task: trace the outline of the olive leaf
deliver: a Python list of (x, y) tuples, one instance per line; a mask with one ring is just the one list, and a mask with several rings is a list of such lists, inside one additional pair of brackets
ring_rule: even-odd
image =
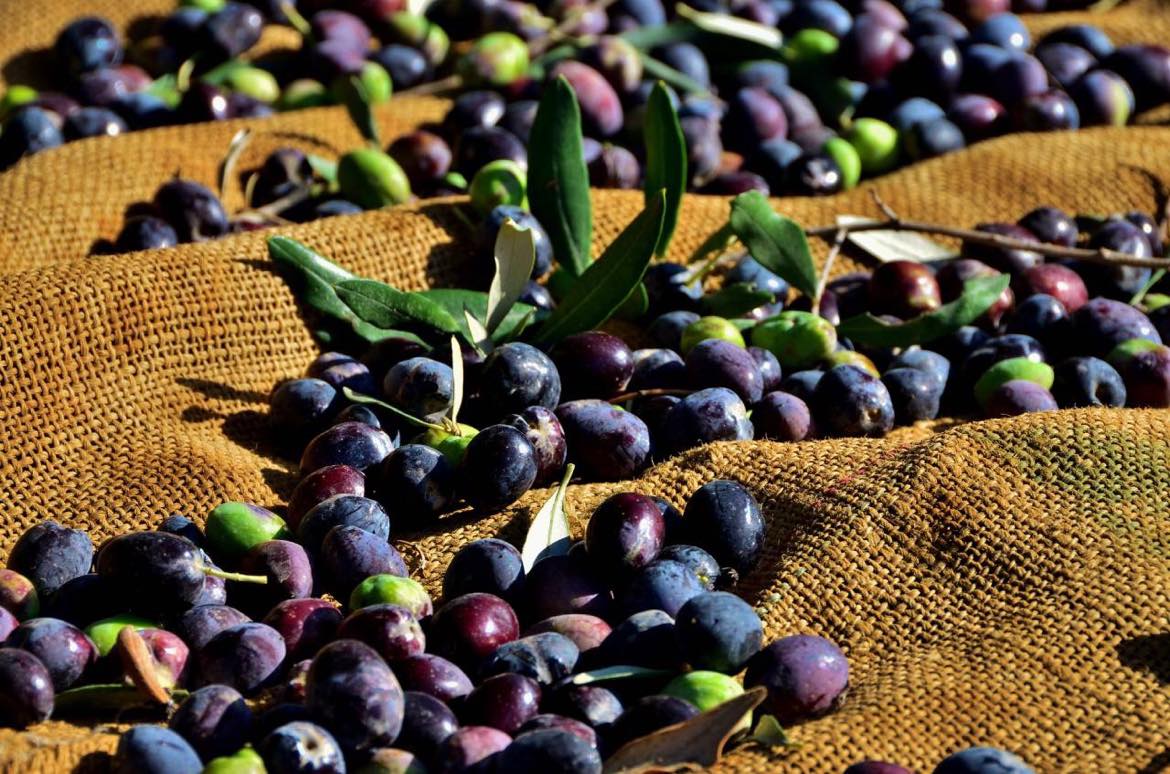
[(357, 392), (346, 386), (342, 391), (344, 396), (353, 403), (364, 404), (378, 407), (388, 411), (412, 425), (421, 429), (445, 431), (445, 427), (439, 424), (428, 422), (417, 417), (377, 398)]
[(117, 636), (117, 642), (120, 647), (119, 656), (123, 670), (127, 678), (142, 695), (142, 697), (164, 705), (170, 702), (169, 694), (160, 681), (154, 663), (154, 659), (140, 633), (132, 626), (126, 626), (120, 630)]
[(460, 325), (447, 310), (422, 294), (402, 291), (388, 284), (368, 279), (354, 279), (339, 282), (336, 287), (337, 296), (361, 319), (384, 329), (405, 322), (420, 323), (445, 333), (460, 333)]
[(630, 742), (620, 748), (605, 761), (603, 771), (608, 774), (674, 770), (688, 766), (712, 767), (721, 760), (724, 747), (745, 716), (766, 699), (768, 691), (763, 687), (755, 687), (703, 713)]
[(1005, 274), (988, 277), (979, 277), (966, 281), (961, 297), (933, 311), (900, 324), (889, 324), (869, 314), (853, 317), (843, 321), (837, 327), (839, 336), (845, 337), (856, 344), (884, 347), (903, 347), (933, 341), (975, 321), (993, 305), (1010, 283), (1010, 276)]
[(639, 50), (639, 57), (642, 63), (644, 74), (649, 77), (657, 79), (683, 91), (694, 94), (709, 94), (709, 89), (702, 83), (644, 52)]
[(766, 713), (758, 721), (748, 738), (752, 742), (770, 748), (799, 747), (798, 743), (791, 740), (775, 716)]
[(739, 282), (725, 286), (715, 293), (704, 297), (702, 304), (704, 312), (708, 314), (726, 318), (735, 317), (774, 300), (774, 295), (768, 291), (760, 289), (754, 282)]
[(336, 291), (337, 283), (355, 279), (356, 277), (296, 240), (281, 236), (273, 236), (266, 241), (270, 257), (287, 272), (286, 277), (296, 297), (313, 309), (320, 313), (349, 325), (357, 336), (371, 343), (396, 335), (412, 335), (378, 327), (361, 319), (341, 300)]
[(547, 87), (538, 107), (533, 124), (530, 142), (527, 187), (532, 212), (547, 231), (557, 262), (573, 276), (581, 276), (590, 264), (593, 225), (588, 172), (584, 156), (580, 109), (575, 95), (567, 80), (562, 75)]
[(509, 311), (524, 291), (535, 263), (535, 248), (534, 235), (529, 228), (520, 228), (510, 217), (502, 225), (498, 233), (494, 250), (495, 272), (488, 293), (485, 325), (489, 333), (495, 331), (505, 319)]
[(664, 225), (654, 252), (661, 258), (665, 255), (677, 225), (683, 195), (685, 191), (688, 177), (688, 154), (676, 109), (666, 86), (662, 81), (658, 81), (653, 88), (648, 102), (644, 128), (646, 158), (644, 188), (645, 202), (647, 207), (660, 191), (665, 191)]
[[(476, 337), (466, 325), (465, 310), (469, 312), (482, 322), (487, 316), (488, 293), (477, 291), (449, 288), (434, 288), (417, 292), (417, 294), (433, 301), (443, 308), (459, 322), (461, 331), (469, 342)], [(501, 324), (491, 335), (491, 340), (496, 343), (517, 337), (535, 320), (544, 318), (545, 312), (523, 302), (516, 302), (511, 307)]]
[(230, 141), (228, 149), (219, 167), (218, 182), (219, 194), (221, 198), (225, 195), (228, 186), (233, 176), (240, 157), (250, 141), (252, 130), (245, 128), (237, 131)]
[[(955, 251), (934, 241), (919, 233), (904, 231), (882, 229), (869, 231), (849, 232), (847, 236), (848, 241), (883, 263), (903, 260), (919, 262), (928, 262), (949, 259), (955, 257)], [(847, 215), (841, 215), (836, 218), (837, 226), (850, 227), (873, 223), (873, 219)]]
[(675, 7), (677, 16), (686, 20), (703, 31), (757, 44), (766, 48), (779, 51), (783, 42), (783, 35), (777, 28), (728, 14), (699, 11), (679, 2)]
[(369, 91), (358, 75), (350, 75), (341, 89), (341, 99), (351, 120), (363, 138), (374, 147), (381, 147), (380, 132), (373, 113), (371, 97)]
[(522, 559), (525, 572), (530, 572), (533, 566), (542, 559), (547, 557), (567, 554), (571, 546), (571, 542), (568, 519), (564, 509), (564, 501), (568, 485), (574, 471), (574, 465), (570, 463), (566, 467), (561, 482), (557, 488), (536, 514), (529, 527), (522, 549)]
[(639, 50), (647, 50), (674, 43), (683, 42), (694, 42), (700, 40), (704, 34), (699, 28), (692, 24), (684, 21), (676, 21), (665, 24), (640, 26), (622, 33), (618, 35)]
[(759, 263), (788, 282), (810, 298), (816, 294), (818, 277), (804, 230), (794, 221), (775, 212), (766, 198), (758, 190), (737, 195), (731, 205), (730, 224), (735, 234)]
[[(100, 683), (71, 688), (56, 694), (53, 705), (54, 716), (73, 715), (110, 714), (132, 709), (149, 708), (163, 709), (154, 701), (147, 698), (136, 688), (120, 683)], [(190, 695), (186, 689), (175, 689), (170, 692), (170, 701), (174, 703), (182, 702)]]
[(476, 349), (481, 354), (485, 355), (491, 352), (493, 348), (490, 335), (480, 320), (474, 316), (468, 308), (464, 306), (463, 313), (463, 317), (469, 336), (469, 341)]
[(577, 673), (570, 678), (570, 683), (574, 685), (585, 685), (607, 681), (636, 678), (663, 678), (673, 676), (673, 671), (626, 665), (615, 665)]
[(539, 343), (551, 343), (577, 332), (594, 329), (610, 318), (640, 282), (652, 256), (662, 229), (666, 193), (661, 193), (617, 236), (600, 257), (573, 285), (560, 303), (538, 330), (533, 339)]
[(453, 424), (457, 422), (464, 395), (464, 367), (462, 351), (457, 337), (453, 335), (450, 339), (452, 380), (452, 400), (448, 410), (447, 417)]

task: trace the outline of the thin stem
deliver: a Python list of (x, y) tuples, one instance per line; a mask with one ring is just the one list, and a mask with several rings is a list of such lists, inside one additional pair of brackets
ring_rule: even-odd
[(886, 220), (843, 227), (839, 225), (825, 226), (806, 229), (806, 236), (829, 240), (835, 240), (838, 233), (844, 229), (848, 234), (882, 230), (911, 232), (950, 237), (981, 245), (1009, 249), (1029, 251), (1049, 257), (1074, 259), (1097, 264), (1132, 266), (1148, 268), (1170, 268), (1170, 258), (1141, 258), (1117, 250), (1102, 248), (1093, 249), (1069, 247), (1008, 237), (997, 234), (901, 218), (878, 199), (879, 207), (886, 216)]
[(672, 388), (650, 388), (621, 394), (609, 399), (610, 404), (619, 404), (642, 397), (671, 396), (683, 396), (690, 395), (695, 390)]
[(831, 269), (850, 232), (845, 228), (839, 228), (834, 238), (824, 263), (821, 274), (816, 287), (816, 293), (812, 302), (811, 308), (814, 313), (819, 314), (821, 301), (828, 283)]
[(269, 582), (266, 576), (244, 574), (225, 571), (221, 569), (208, 566), (204, 566), (202, 571), (207, 575), (227, 580), (265, 585)]
[(412, 96), (425, 96), (434, 95), (460, 88), (463, 84), (463, 80), (462, 76), (456, 73), (441, 79), (416, 86), (398, 93), (397, 96), (411, 95)]
[(1147, 281), (1133, 296), (1128, 303), (1132, 306), (1137, 306), (1141, 304), (1145, 297), (1149, 292), (1166, 274), (1166, 269), (1157, 269), (1150, 277)]
[(571, 31), (587, 13), (597, 10), (606, 10), (618, 0), (598, 0), (592, 4), (571, 10), (561, 22), (550, 29), (544, 36), (529, 44), (530, 59), (544, 52), (550, 46), (572, 36)]

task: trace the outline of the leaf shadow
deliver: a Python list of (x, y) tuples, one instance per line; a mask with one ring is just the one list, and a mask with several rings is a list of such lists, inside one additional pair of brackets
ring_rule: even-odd
[(253, 390), (240, 389), (223, 383), (210, 380), (195, 378), (180, 377), (175, 380), (179, 385), (192, 390), (210, 398), (249, 403), (266, 403), (268, 398), (266, 394)]
[(1143, 768), (1138, 771), (1138, 774), (1156, 774), (1170, 770), (1170, 749), (1153, 757)]
[(58, 85), (61, 72), (51, 47), (23, 51), (7, 60), (0, 68), (6, 83), (12, 84), (17, 83), (27, 85), (40, 90), (54, 90)]
[[(484, 273), (476, 243), (475, 228), (470, 221), (464, 219), (463, 204), (449, 200), (419, 206), (417, 212), (428, 219), (448, 236), (448, 240), (435, 242), (430, 248), (426, 257), (425, 272), (426, 283), (430, 287), (469, 287), (468, 278), (477, 278)], [(486, 280), (482, 283), (485, 288), (492, 272), (488, 271)]]
[(1151, 673), (1161, 685), (1170, 684), (1170, 633), (1144, 635), (1124, 640), (1116, 646), (1120, 662), (1125, 666), (1137, 670)]

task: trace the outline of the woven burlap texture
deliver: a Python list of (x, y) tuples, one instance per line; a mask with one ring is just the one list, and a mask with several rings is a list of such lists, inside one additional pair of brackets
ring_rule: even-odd
[[(214, 187), (218, 184), (218, 167), (237, 129), (251, 127), (255, 136), (239, 162), (238, 170), (254, 169), (273, 148), (289, 144), (329, 155), (357, 146), (360, 138), (340, 108), (311, 110), (264, 120), (239, 120), (216, 125), (167, 127), (112, 139), (103, 138), (81, 141), (26, 160), (0, 176), (0, 273), (87, 255), (97, 240), (115, 238), (129, 206), (151, 199), (158, 186), (176, 172)], [(0, 36), (0, 84), (23, 82), (42, 84), (53, 70), (48, 50), (60, 28), (80, 13), (76, 3), (65, 0), (3, 3), (6, 33)], [(1167, 0), (1132, 0), (1105, 13), (1074, 12), (1031, 15), (1025, 18), (1034, 35), (1064, 24), (1086, 22), (1101, 25), (1117, 43), (1170, 40), (1170, 14)], [(398, 100), (378, 111), (383, 138), (389, 140), (421, 124), (441, 118), (448, 103), (441, 99)], [(169, 12), (175, 5), (168, 0), (87, 0), (84, 12), (109, 17), (122, 31), (149, 26), (145, 20)], [(300, 45), (291, 30), (270, 26), (253, 54), (263, 55)], [(244, 203), (239, 175), (228, 184), (224, 201), (234, 211)], [(1156, 111), (1141, 121), (1161, 120), (1169, 111)], [(1034, 138), (1017, 146), (1031, 150), (1041, 142)], [(314, 138), (315, 143), (289, 136), (290, 132)]]
[[(862, 757), (885, 757), (927, 771), (951, 749), (982, 742), (1018, 750), (1042, 772), (1156, 771), (1170, 758), (1170, 738), (1163, 729), (1170, 706), (1170, 635), (1165, 615), (1170, 568), (1167, 510), (1169, 414), (1155, 411), (1082, 411), (957, 426), (900, 430), (888, 439), (713, 445), (656, 466), (637, 482), (571, 487), (569, 499), (577, 535), (593, 506), (612, 491), (636, 488), (682, 504), (696, 488), (715, 476), (740, 480), (761, 498), (769, 524), (768, 555), (744, 586), (774, 636), (800, 631), (824, 633), (847, 648), (853, 669), (851, 696), (840, 714), (791, 730), (801, 747), (785, 753), (736, 752), (726, 770), (834, 772)], [(85, 259), (92, 241), (115, 234), (126, 205), (147, 197), (175, 168), (210, 184), (234, 125), (167, 128), (116, 139), (80, 142), (23, 162), (0, 177), (0, 446), (0, 559), (25, 528), (47, 517), (88, 528), (96, 541), (180, 511), (199, 519), (219, 501), (238, 498), (279, 507), (295, 480), (295, 464), (274, 454), (264, 428), (264, 400), (274, 381), (301, 373), (315, 350), (290, 294), (266, 263), (262, 233), (153, 253)], [(1147, 172), (1170, 180), (1170, 129), (1145, 128), (1006, 138), (881, 178), (874, 187), (905, 215), (960, 225), (991, 219), (1012, 219), (1041, 201), (1088, 213), (1155, 206)], [(282, 228), (354, 270), (410, 288), (460, 283), (470, 234), (448, 201)], [(17, 773), (99, 767), (117, 739), (111, 734), (53, 721), (22, 734), (0, 730), (0, 768)], [(427, 534), (406, 535), (428, 559), (420, 575), (434, 594), (449, 556), (469, 539), (496, 534), (515, 540), (546, 493), (534, 492), (503, 514), (482, 520), (456, 513)], [(10, 3), (0, 59), (50, 42), (60, 24), (77, 13), (74, 3)], [(357, 139), (338, 110), (318, 110), (252, 124), (266, 132), (295, 130), (343, 148)], [(688, 255), (726, 216), (726, 200), (690, 196), (686, 202), (672, 257)], [(831, 223), (837, 213), (874, 214), (866, 190), (830, 199), (777, 201), (777, 207), (808, 225)], [(1102, 16), (1118, 40), (1165, 38), (1165, 17), (1134, 3)], [(606, 244), (641, 207), (638, 194), (596, 193), (597, 247)], [(380, 116), (386, 136), (442, 114), (442, 101), (399, 101)], [(142, 13), (145, 3), (85, 3), (122, 23)], [(281, 138), (261, 133), (246, 159), (257, 160)], [(1050, 26), (1078, 17), (1062, 14), (1030, 21)]]
[[(1088, 411), (966, 425), (939, 432), (913, 427), (884, 440), (842, 440), (789, 445), (753, 443), (715, 445), (657, 466), (636, 482), (572, 487), (569, 500), (577, 529), (600, 498), (618, 489), (636, 488), (666, 497), (681, 507), (694, 489), (715, 476), (742, 480), (762, 500), (769, 524), (768, 554), (744, 589), (762, 611), (770, 637), (801, 631), (823, 632), (846, 647), (854, 670), (850, 700), (838, 715), (792, 730), (803, 746), (784, 755), (738, 751), (726, 764), (735, 771), (835, 771), (865, 755), (892, 758), (925, 770), (952, 748), (988, 742), (1016, 749), (1044, 771), (1134, 771), (1148, 765), (1170, 746), (1160, 722), (1169, 710), (1170, 642), (1165, 616), (1170, 575), (1165, 495), (1169, 480), (1166, 412)], [(45, 517), (87, 527), (96, 540), (181, 512), (200, 518), (219, 501), (238, 498), (278, 507), (295, 481), (295, 465), (274, 455), (266, 440), (263, 401), (274, 381), (301, 373), (315, 350), (288, 290), (266, 262), (263, 233), (151, 253), (69, 260), (7, 275), (0, 287), (0, 464), (0, 557), (23, 530)], [(887, 202), (906, 215), (955, 223), (1016, 216), (1041, 200), (1088, 212), (1154, 207), (1150, 184), (1131, 164), (1170, 178), (1170, 129), (1145, 128), (1005, 139), (883, 178), (875, 185)], [(410, 288), (457, 283), (469, 254), (469, 233), (449, 201), (321, 221), (284, 230), (354, 270)], [(50, 722), (25, 734), (0, 733), (0, 751), (12, 771), (62, 771), (88, 753), (111, 749), (116, 737)], [(434, 593), (451, 553), (473, 537), (500, 534), (515, 540), (544, 493), (534, 492), (504, 514), (482, 520), (456, 514), (425, 535), (407, 535), (428, 558), (421, 578)], [(726, 199), (689, 197), (672, 253), (678, 258), (691, 252), (726, 216)], [(865, 190), (831, 200), (784, 200), (776, 205), (806, 224), (828, 224), (837, 213), (872, 213)], [(637, 193), (597, 193), (597, 246), (604, 245), (641, 206)]]

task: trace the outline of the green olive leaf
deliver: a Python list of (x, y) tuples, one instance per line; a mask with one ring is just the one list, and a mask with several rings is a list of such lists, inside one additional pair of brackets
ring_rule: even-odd
[(652, 256), (662, 230), (665, 205), (665, 192), (659, 192), (658, 196), (623, 230), (571, 288), (538, 330), (534, 338), (537, 343), (553, 343), (571, 334), (596, 328), (610, 318), (640, 282)]
[(765, 196), (756, 190), (736, 196), (731, 205), (730, 224), (735, 234), (759, 263), (788, 282), (810, 298), (816, 294), (818, 277), (804, 230), (794, 221), (775, 212)]
[(281, 268), (294, 294), (300, 301), (321, 314), (349, 325), (356, 335), (370, 343), (395, 336), (405, 336), (417, 339), (413, 334), (375, 326), (361, 319), (341, 300), (336, 291), (337, 283), (356, 279), (356, 277), (296, 240), (281, 236), (272, 236), (267, 241), (269, 255)]
[(974, 322), (993, 305), (1010, 282), (1010, 277), (1005, 274), (975, 278), (967, 281), (960, 297), (936, 310), (900, 324), (889, 324), (869, 314), (853, 317), (843, 321), (837, 327), (839, 336), (846, 337), (856, 344), (884, 347), (902, 347), (930, 342)]
[(476, 350), (481, 354), (485, 356), (491, 352), (493, 348), (490, 335), (480, 320), (474, 316), (468, 308), (464, 306), (463, 311), (463, 318), (469, 334), (469, 341)]
[(649, 295), (644, 283), (639, 282), (630, 293), (615, 312), (613, 316), (619, 319), (630, 320), (636, 320), (646, 314), (649, 308)]
[(405, 292), (379, 281), (364, 279), (352, 279), (337, 283), (336, 290), (338, 296), (361, 320), (382, 328), (388, 328), (406, 321), (428, 326), (444, 333), (458, 333), (462, 330), (456, 318), (440, 305), (420, 293)]
[[(479, 321), (486, 319), (487, 313), (488, 294), (484, 292), (449, 288), (437, 288), (420, 291), (417, 294), (435, 302), (455, 318), (460, 325), (460, 331), (470, 343), (478, 338), (467, 325), (464, 315), (465, 310), (476, 317)], [(516, 302), (510, 309), (497, 329), (491, 334), (491, 341), (497, 343), (515, 338), (534, 320), (543, 319), (544, 311), (522, 302)]]
[[(120, 683), (111, 684), (92, 684), (68, 689), (57, 693), (54, 700), (53, 710), (55, 715), (109, 715), (133, 709), (160, 708), (158, 704), (144, 696), (137, 688)], [(181, 702), (189, 696), (189, 691), (182, 689), (175, 689), (170, 692), (170, 700), (174, 703)]]
[(580, 109), (575, 95), (567, 80), (562, 76), (548, 86), (540, 102), (533, 124), (530, 143), (527, 187), (532, 212), (547, 231), (557, 262), (574, 276), (582, 275), (590, 264), (593, 222), (588, 172), (584, 156)]
[(682, 199), (688, 180), (688, 155), (677, 112), (666, 85), (661, 80), (655, 84), (648, 101), (644, 130), (646, 157), (644, 189), (646, 206), (662, 191), (666, 193), (663, 228), (655, 252), (660, 258), (665, 255), (678, 222)]
[(715, 293), (704, 297), (702, 302), (704, 313), (726, 318), (735, 317), (774, 300), (774, 294), (757, 287), (755, 283), (749, 282), (739, 282), (725, 286)]
[(372, 98), (366, 86), (358, 75), (351, 75), (346, 79), (344, 87), (340, 89), (342, 101), (351, 120), (364, 139), (373, 146), (381, 147), (380, 132), (372, 108)]
[(571, 540), (568, 518), (564, 508), (564, 500), (568, 485), (574, 471), (574, 465), (570, 463), (566, 467), (561, 482), (557, 488), (536, 514), (529, 527), (521, 552), (524, 569), (528, 573), (536, 563), (545, 557), (567, 554), (571, 546)]
[(757, 44), (766, 48), (779, 51), (783, 43), (783, 35), (777, 28), (725, 13), (715, 13), (699, 11), (679, 2), (675, 7), (677, 16), (686, 20), (703, 31)]
[(667, 24), (642, 26), (623, 32), (619, 36), (638, 49), (643, 51), (677, 42), (694, 42), (700, 40), (704, 35), (703, 31), (694, 25), (684, 21), (675, 21)]
[(375, 406), (388, 411), (413, 426), (423, 429), (429, 430), (446, 431), (442, 425), (425, 421), (417, 417), (377, 398), (359, 393), (348, 387), (343, 387), (343, 394), (350, 402)]
[(489, 332), (495, 331), (505, 319), (507, 314), (523, 292), (531, 275), (535, 260), (535, 246), (534, 235), (530, 229), (518, 227), (509, 217), (502, 225), (498, 233), (494, 250), (495, 272), (488, 293), (485, 325)]
[(336, 160), (329, 159), (316, 154), (307, 154), (306, 158), (315, 176), (327, 183), (331, 189), (335, 189), (337, 185), (337, 164)]
[(601, 682), (624, 679), (639, 678), (660, 678), (671, 677), (675, 675), (674, 671), (635, 666), (615, 665), (577, 673), (570, 678), (571, 685), (586, 685)]
[(759, 720), (749, 736), (749, 740), (754, 743), (771, 749), (799, 747), (800, 745), (789, 738), (785, 730), (780, 724), (776, 717), (770, 714), (761, 715)]
[(641, 60), (645, 76), (657, 79), (688, 93), (705, 95), (709, 93), (709, 89), (703, 84), (682, 72), (655, 58), (649, 54), (639, 49), (638, 53)]

